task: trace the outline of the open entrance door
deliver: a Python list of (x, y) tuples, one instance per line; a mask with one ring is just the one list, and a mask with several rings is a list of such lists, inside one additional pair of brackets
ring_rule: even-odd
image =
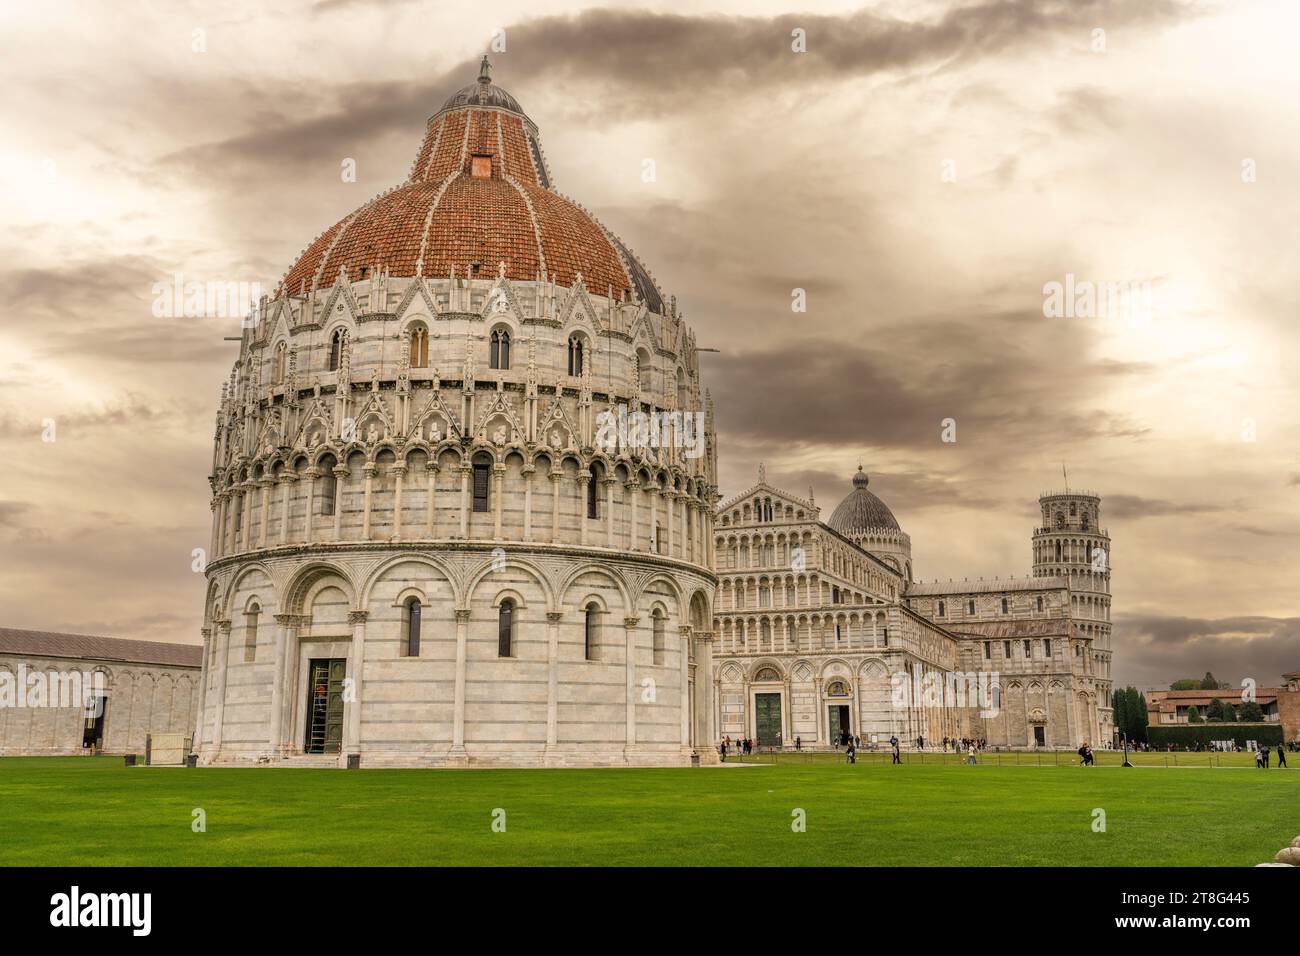
[(85, 713), (85, 718), (83, 730), (83, 748), (97, 752), (102, 751), (107, 697), (103, 696), (90, 697)]
[(829, 705), (829, 727), (830, 741), (834, 744), (843, 744), (847, 742), (847, 738), (850, 732), (850, 709), (848, 705)]
[(346, 671), (346, 659), (311, 659), (309, 670), (305, 754), (338, 754), (341, 749), (344, 713), (343, 688)]

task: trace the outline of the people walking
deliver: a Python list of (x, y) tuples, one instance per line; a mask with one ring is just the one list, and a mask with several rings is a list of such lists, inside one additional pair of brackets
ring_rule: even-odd
[(1280, 768), (1287, 766), (1284, 750), (1282, 745), (1278, 744), (1276, 750), (1278, 761), (1277, 766)]
[(973, 743), (968, 747), (967, 765), (976, 765), (977, 762), (976, 757), (976, 751)]

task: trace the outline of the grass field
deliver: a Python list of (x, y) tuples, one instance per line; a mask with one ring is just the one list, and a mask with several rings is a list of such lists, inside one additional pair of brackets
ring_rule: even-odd
[[(985, 865), (1249, 865), (1268, 860), (1300, 831), (1300, 772), (1236, 769), (1076, 767), (915, 762), (900, 768), (875, 759), (850, 766), (830, 756), (715, 769), (506, 771), (125, 768), (120, 758), (0, 758), (0, 865)], [(190, 829), (195, 807), (206, 812), (206, 833)], [(792, 810), (806, 812), (806, 832), (792, 832)], [(493, 810), (505, 810), (506, 833), (492, 832)], [(1106, 833), (1093, 832), (1094, 809), (1106, 814)]]

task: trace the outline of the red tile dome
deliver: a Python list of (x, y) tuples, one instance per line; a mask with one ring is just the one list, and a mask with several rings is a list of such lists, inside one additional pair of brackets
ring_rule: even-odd
[(568, 288), (579, 274), (592, 293), (642, 299), (655, 312), (663, 312), (663, 296), (649, 275), (624, 244), (574, 203), (553, 190), (536, 129), (514, 98), (490, 82), (485, 56), (478, 82), (453, 94), (430, 120), (407, 182), (367, 203), (321, 234), (284, 275), (279, 294), (296, 295), (332, 285), (342, 269), (355, 282), (379, 267), (393, 276), (495, 276), (502, 262), (511, 280), (534, 281), (544, 277)]

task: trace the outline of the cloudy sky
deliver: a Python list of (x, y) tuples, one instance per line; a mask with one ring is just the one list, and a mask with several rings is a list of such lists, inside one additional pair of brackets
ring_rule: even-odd
[[(187, 279), (275, 283), (313, 236), (368, 198), (405, 178), (428, 117), (504, 30), (493, 74), (539, 125), (557, 186), (589, 207), (631, 245), (683, 307), (698, 336), (719, 422), (724, 494), (745, 490), (762, 460), (773, 483), (817, 498), (827, 518), (860, 460), (912, 539), (919, 578), (1027, 575), (1038, 493), (1063, 484), (1099, 491), (1113, 544), (1116, 680), (1146, 687), (1205, 672), (1268, 684), (1300, 665), (1300, 386), (1296, 385), (1300, 151), (1300, 5), (1282, 0), (993, 0), (807, 4), (752, 0), (605, 6), (578, 2), (46, 2), (0, 10), (0, 298), (0, 625), (197, 643), (203, 587), (190, 553), (209, 541), (208, 473), (216, 398), (236, 352), (234, 320), (153, 318), (153, 285), (181, 272)], [(1044, 286), (1073, 281), (1126, 284), (1134, 293), (1119, 314), (1044, 316)], [(340, 162), (356, 159), (357, 183), (341, 182)], [(806, 290), (807, 312), (791, 311), (793, 289)], [(956, 420), (956, 443), (940, 441), (946, 418)]]

